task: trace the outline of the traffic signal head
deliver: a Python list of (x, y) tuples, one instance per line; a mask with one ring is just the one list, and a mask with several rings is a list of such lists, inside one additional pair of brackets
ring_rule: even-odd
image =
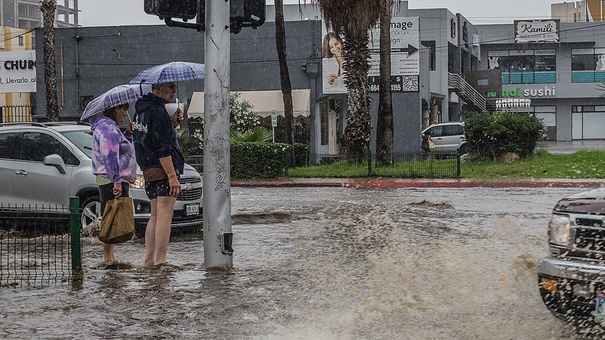
[(185, 21), (195, 18), (198, 13), (199, 5), (199, 1), (206, 1), (204, 0), (144, 0), (144, 10), (147, 14), (156, 15), (161, 19), (168, 18), (179, 18)]

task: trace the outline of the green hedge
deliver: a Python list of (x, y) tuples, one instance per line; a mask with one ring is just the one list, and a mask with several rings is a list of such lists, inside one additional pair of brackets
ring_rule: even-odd
[(231, 145), (231, 178), (273, 178), (285, 175), (285, 153), (289, 145), (281, 143), (253, 142), (233, 142)]
[(540, 119), (528, 113), (504, 112), (495, 112), (493, 113), (482, 113), (474, 115), (465, 121), (465, 132), (468, 150), (472, 156), (481, 159), (489, 159), (494, 160), (506, 153), (512, 152), (523, 158), (532, 154), (537, 144), (543, 125)]

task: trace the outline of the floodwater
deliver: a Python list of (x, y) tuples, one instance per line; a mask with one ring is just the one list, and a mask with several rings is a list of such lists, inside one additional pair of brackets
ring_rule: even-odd
[(100, 265), (102, 253), (100, 244), (92, 237), (84, 239), (83, 252), (86, 275), (83, 285), (77, 289), (64, 285), (36, 288), (0, 288), (0, 337), (10, 339), (43, 338), (292, 339), (576, 339), (575, 333), (547, 311), (538, 294), (536, 267), (538, 259), (546, 254), (545, 226), (552, 207), (559, 198), (584, 189), (570, 188), (356, 189), (352, 188), (249, 188), (233, 187), (232, 192), (234, 247), (234, 269), (228, 273), (208, 273), (203, 268), (203, 242), (199, 235), (177, 236), (171, 241), (168, 258), (171, 265), (160, 270), (139, 269), (145, 246), (139, 241), (116, 245), (119, 261), (132, 264), (134, 268), (106, 269)]

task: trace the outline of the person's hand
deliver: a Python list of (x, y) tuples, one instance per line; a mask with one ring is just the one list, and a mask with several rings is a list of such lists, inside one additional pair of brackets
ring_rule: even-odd
[(169, 193), (171, 197), (178, 197), (181, 191), (181, 186), (179, 181), (177, 177), (175, 176), (169, 176), (168, 179), (170, 189)]
[(122, 187), (121, 183), (114, 183), (113, 186), (113, 192), (114, 198), (116, 198), (121, 197), (122, 193)]
[(178, 126), (184, 119), (184, 115), (180, 108), (178, 108), (171, 118), (171, 120), (173, 124), (174, 127)]
[(126, 131), (132, 133), (133, 131), (133, 124), (134, 123), (130, 122), (127, 124)]
[(336, 74), (330, 74), (328, 77), (328, 83), (329, 85), (333, 85), (334, 81), (338, 78), (338, 75)]

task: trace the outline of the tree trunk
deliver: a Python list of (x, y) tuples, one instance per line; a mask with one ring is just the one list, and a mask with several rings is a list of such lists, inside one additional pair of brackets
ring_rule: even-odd
[(294, 136), (293, 132), (294, 128), (293, 109), (291, 81), (289, 75), (289, 71), (287, 62), (285, 26), (284, 22), (283, 5), (283, 0), (275, 0), (276, 45), (280, 69), (281, 88), (284, 105), (285, 129), (285, 142), (288, 144), (294, 144)]
[(390, 34), (391, 14), (392, 0), (381, 0), (383, 5), (380, 21), (380, 73), (379, 96), (379, 103), (377, 120), (376, 143), (376, 160), (378, 165), (383, 166), (392, 165), (394, 161), (393, 152), (393, 140), (394, 136), (393, 125), (393, 113), (391, 89), (391, 53)]
[(46, 90), (45, 94), (46, 104), (46, 115), (49, 121), (58, 121), (59, 116), (58, 111), (58, 103), (56, 86), (57, 86), (55, 59), (54, 27), (56, 8), (56, 0), (42, 0), (40, 7), (43, 17), (43, 37), (44, 35), (43, 44), (44, 70), (45, 86)]
[(367, 47), (368, 43), (368, 31), (358, 32), (352, 35), (350, 31), (345, 31), (345, 37), (344, 44), (345, 54), (344, 69), (346, 73), (345, 82), (347, 89), (348, 100), (347, 111), (347, 125), (343, 135), (345, 150), (345, 156), (348, 162), (352, 164), (361, 164), (367, 160), (367, 156), (371, 134), (371, 122), (369, 109), (370, 103), (370, 98), (368, 92), (369, 51)]

